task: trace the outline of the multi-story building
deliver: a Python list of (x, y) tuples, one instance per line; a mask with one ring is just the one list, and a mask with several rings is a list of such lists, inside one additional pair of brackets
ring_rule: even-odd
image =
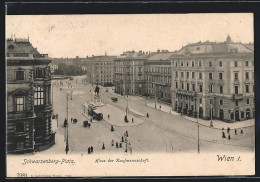
[(215, 118), (229, 122), (243, 120), (251, 118), (255, 116), (254, 94), (254, 53), (253, 44), (232, 43), (230, 36), (228, 36), (225, 42), (218, 43), (214, 42), (208, 42), (189, 44), (181, 49), (171, 57), (172, 75), (172, 106), (174, 110), (190, 116), (198, 116), (205, 119)]
[(104, 86), (110, 86), (114, 85), (114, 60), (115, 56), (110, 56), (104, 55), (106, 56), (96, 56), (90, 57), (86, 59), (84, 64), (86, 67), (87, 82)]
[(116, 58), (114, 59), (115, 65), (115, 93), (121, 94), (121, 95), (125, 94), (134, 95), (145, 95), (146, 90), (145, 87), (146, 82), (145, 78), (145, 62), (150, 55), (150, 54), (142, 52), (142, 51), (137, 52), (133, 51), (127, 51), (129, 52), (125, 52)]
[(51, 91), (51, 80), (50, 69), (48, 65), (51, 61), (46, 54), (40, 54), (31, 44), (28, 39), (8, 39), (6, 43), (7, 51), (6, 57), (7, 69), (6, 68), (7, 78), (6, 82), (7, 90), (7, 149), (9, 153), (21, 153), (32, 152), (45, 149), (51, 146), (55, 143), (55, 133), (52, 132), (51, 118), (52, 114)]
[(170, 52), (166, 52), (165, 51), (161, 52), (158, 52), (153, 55), (147, 59), (145, 63), (145, 67), (146, 85), (146, 94), (149, 96), (155, 97), (159, 100), (164, 102), (171, 103), (171, 60), (169, 59), (174, 53)]

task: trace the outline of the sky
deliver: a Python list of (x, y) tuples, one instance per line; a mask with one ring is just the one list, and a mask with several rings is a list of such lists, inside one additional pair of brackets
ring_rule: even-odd
[(232, 41), (246, 43), (253, 42), (254, 38), (253, 27), (253, 13), (214, 13), (210, 14), (143, 14), (129, 15), (125, 14), (109, 15), (19, 15), (6, 15), (6, 38), (10, 38), (13, 34), (17, 38), (29, 38), (31, 43), (41, 54), (49, 54), (51, 58), (70, 57), (83, 57), (95, 55), (104, 55), (105, 51), (109, 55), (119, 55), (126, 51), (149, 51), (153, 52), (159, 49), (173, 51), (178, 50), (189, 43), (202, 42), (206, 41), (221, 42), (225, 41), (227, 34), (231, 36)]

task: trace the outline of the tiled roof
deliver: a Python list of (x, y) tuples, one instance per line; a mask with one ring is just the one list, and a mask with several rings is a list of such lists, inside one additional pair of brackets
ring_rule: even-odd
[(30, 42), (15, 42), (18, 47), (22, 49), (25, 53), (34, 54), (41, 54), (36, 50), (38, 49), (34, 48)]
[(129, 52), (125, 52), (116, 58), (123, 59), (145, 59), (151, 56), (151, 54), (146, 54), (133, 51), (127, 51)]
[(250, 43), (249, 45), (245, 45), (240, 43), (226, 42), (219, 43), (211, 42), (203, 42), (205, 43), (201, 43), (189, 44), (186, 46), (180, 49), (177, 53), (177, 55), (194, 54), (200, 54), (219, 53), (229, 53), (233, 52), (238, 53), (253, 53), (253, 46), (250, 47)]
[(24, 51), (17, 46), (14, 42), (13, 40), (7, 40), (7, 46), (6, 44), (7, 49), (7, 53), (24, 53)]
[(148, 60), (168, 60), (171, 56), (175, 54), (176, 53), (170, 52), (168, 53), (156, 53), (147, 59)]
[(7, 42), (7, 53), (21, 53), (36, 54), (40, 54), (32, 45), (30, 42), (18, 42), (11, 40), (13, 39), (8, 39)]

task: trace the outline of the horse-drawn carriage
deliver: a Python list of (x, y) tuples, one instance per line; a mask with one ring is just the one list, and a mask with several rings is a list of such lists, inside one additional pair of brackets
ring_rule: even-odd
[(113, 102), (117, 102), (118, 100), (119, 99), (115, 97), (111, 97), (111, 99)]
[(91, 124), (87, 121), (83, 121), (83, 125), (86, 129), (86, 127), (90, 128)]

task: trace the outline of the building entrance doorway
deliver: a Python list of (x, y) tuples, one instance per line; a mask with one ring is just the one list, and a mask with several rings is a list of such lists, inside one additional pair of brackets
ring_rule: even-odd
[(246, 109), (246, 119), (250, 119), (250, 109), (248, 109), (250, 108)]
[(219, 112), (219, 119), (222, 120), (224, 119), (224, 113), (222, 109), (220, 109)]
[(239, 110), (236, 110), (235, 113), (235, 121), (239, 121), (240, 120), (239, 115)]
[(199, 111), (199, 118), (203, 118), (203, 110), (200, 106)]

